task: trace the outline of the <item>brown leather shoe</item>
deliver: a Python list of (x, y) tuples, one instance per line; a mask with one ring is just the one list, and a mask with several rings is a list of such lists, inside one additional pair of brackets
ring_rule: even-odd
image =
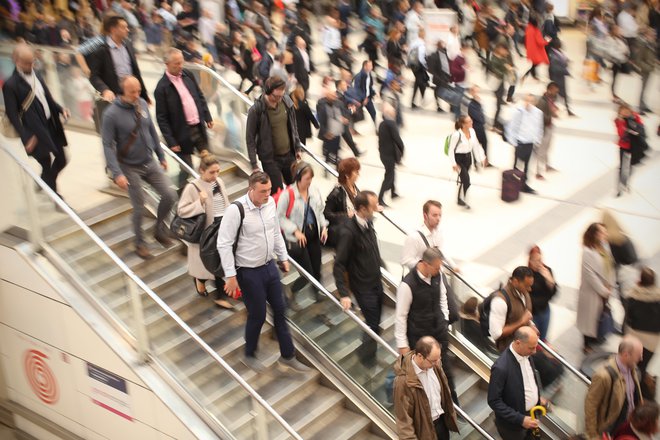
[(148, 246), (142, 245), (137, 245), (135, 251), (137, 255), (141, 258), (146, 259), (144, 260), (153, 258), (153, 256), (147, 247)]
[(155, 240), (159, 242), (162, 246), (167, 247), (165, 248), (172, 246), (173, 242), (168, 236), (162, 233), (156, 233), (154, 236)]

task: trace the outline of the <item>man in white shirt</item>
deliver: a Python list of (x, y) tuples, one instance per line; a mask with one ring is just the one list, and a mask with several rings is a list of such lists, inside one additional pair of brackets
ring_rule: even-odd
[(397, 297), (395, 321), (395, 337), (399, 353), (404, 355), (414, 347), (419, 339), (426, 335), (431, 335), (441, 344), (442, 352), (442, 367), (447, 377), (453, 400), (457, 402), (452, 370), (448, 355), (449, 348), (448, 333), (448, 327), (450, 323), (456, 321), (458, 312), (454, 296), (445, 276), (442, 272), (442, 255), (438, 249), (429, 247), (425, 251), (415, 267), (404, 277), (397, 290)]
[(394, 407), (398, 437), (404, 438), (450, 440), (450, 431), (458, 432), (454, 407), (448, 391), (447, 379), (439, 366), (441, 359), (441, 351), (439, 343), (432, 336), (423, 336), (415, 346), (415, 350), (399, 357), (394, 366), (396, 376), (394, 382)]
[(448, 60), (453, 61), (461, 52), (461, 40), (458, 25), (453, 25), (450, 27), (450, 31), (447, 36), (446, 47)]
[(406, 15), (405, 22), (406, 31), (407, 37), (407, 42), (409, 46), (418, 38), (418, 33), (421, 28), (422, 30), (424, 26), (422, 14), (424, 8), (423, 4), (421, 0), (419, 0), (412, 4), (411, 8)]
[(504, 350), (512, 340), (512, 336), (517, 329), (523, 326), (533, 326), (531, 308), (531, 298), (529, 293), (534, 282), (534, 276), (532, 270), (525, 266), (519, 266), (514, 270), (510, 279), (506, 286), (498, 292), (492, 299), (490, 303), (489, 322), (489, 332), (492, 339), (494, 340), (499, 351)]
[(248, 315), (245, 332), (245, 352), (242, 362), (247, 366), (257, 372), (264, 372), (267, 368), (256, 356), (258, 340), (266, 317), (266, 303), (270, 304), (273, 315), (275, 330), (280, 347), (280, 364), (298, 371), (306, 371), (310, 369), (295, 359), (295, 350), (285, 315), (286, 306), (282, 290), (277, 266), (273, 258), (273, 253), (277, 256), (280, 268), (287, 273), (289, 269), (288, 255), (279, 224), (275, 201), (270, 197), (272, 184), (267, 173), (256, 171), (249, 177), (249, 189), (246, 195), (238, 199), (243, 211), (234, 203), (227, 208), (219, 229), (217, 245), (225, 277), (225, 292), (236, 299), (239, 285)]
[(530, 437), (530, 430), (539, 426), (538, 421), (531, 418), (529, 411), (538, 404), (547, 405), (546, 400), (540, 397), (540, 389), (534, 369), (534, 363), (531, 357), (536, 351), (539, 337), (533, 328), (524, 326), (516, 330), (513, 341), (492, 366), (488, 390), (488, 403), (495, 415), (495, 424), (499, 433), (504, 440), (524, 440)]
[(636, 8), (633, 4), (627, 3), (624, 6), (623, 10), (617, 17), (617, 24), (620, 28), (622, 36), (627, 40), (632, 53), (632, 47), (630, 47), (631, 42), (634, 42), (638, 35), (639, 26), (635, 18)]
[(454, 261), (447, 254), (444, 245), (443, 232), (440, 223), (442, 215), (442, 206), (440, 202), (435, 200), (429, 200), (423, 204), (423, 225), (418, 229), (407, 236), (403, 247), (401, 264), (411, 271), (420, 260), (425, 249), (429, 247), (433, 247), (441, 251), (445, 264), (450, 266), (454, 270), (459, 272)]
[(339, 60), (338, 58), (339, 50), (342, 46), (341, 35), (339, 28), (339, 21), (329, 16), (326, 19), (326, 24), (322, 33), (322, 45), (329, 58), (329, 70), (332, 74), (332, 64), (340, 68)]
[(515, 146), (515, 153), (514, 168), (517, 168), (518, 161), (522, 160), (524, 164), (524, 180), (522, 192), (534, 194), (536, 192), (527, 184), (527, 176), (529, 164), (534, 146), (540, 144), (542, 140), (544, 131), (543, 116), (543, 112), (535, 106), (536, 99), (533, 94), (528, 94), (525, 98), (523, 105), (516, 110), (513, 117), (506, 126), (506, 140)]

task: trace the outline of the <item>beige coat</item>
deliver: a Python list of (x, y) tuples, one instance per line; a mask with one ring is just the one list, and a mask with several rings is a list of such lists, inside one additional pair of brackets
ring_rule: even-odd
[[(615, 270), (613, 266), (607, 270), (605, 266), (605, 262), (602, 256), (594, 249), (583, 247), (582, 267), (581, 276), (581, 283), (578, 294), (577, 317), (577, 327), (584, 336), (597, 337), (598, 322), (602, 312), (604, 301), (608, 299), (612, 289), (615, 284)], [(614, 262), (608, 245), (605, 252), (610, 253), (610, 261)]]
[[(183, 218), (189, 218), (201, 214), (206, 213), (206, 219), (205, 226), (208, 226), (214, 222), (213, 204), (212, 183), (205, 182), (200, 178), (193, 181), (199, 189), (205, 191), (207, 195), (207, 201), (202, 205), (199, 193), (195, 187), (191, 184), (186, 185), (181, 195), (177, 209), (177, 214)], [(200, 248), (199, 244), (187, 243), (188, 247), (188, 273), (193, 277), (202, 280), (215, 279), (214, 275), (205, 269), (200, 257)], [(218, 182), (220, 189), (225, 201), (225, 206), (228, 207), (230, 203), (225, 186), (222, 180), (218, 177)]]

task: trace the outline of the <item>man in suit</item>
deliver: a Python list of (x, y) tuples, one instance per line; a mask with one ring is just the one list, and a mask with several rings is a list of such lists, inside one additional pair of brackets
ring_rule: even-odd
[(367, 60), (362, 63), (362, 69), (355, 76), (353, 80), (353, 84), (356, 96), (369, 113), (375, 125), (376, 122), (376, 111), (373, 102), (373, 97), (376, 95), (373, 87), (374, 83), (372, 75), (373, 65), (371, 61)]
[(513, 341), (492, 366), (488, 392), (488, 404), (493, 409), (495, 416), (495, 424), (501, 437), (507, 440), (522, 440), (531, 439), (531, 429), (539, 426), (538, 421), (531, 418), (529, 411), (539, 404), (546, 405), (547, 401), (540, 397), (540, 384), (536, 376), (534, 364), (531, 356), (535, 353), (538, 342), (538, 336), (536, 331), (530, 327), (524, 326), (516, 330)]
[(399, 197), (395, 190), (395, 165), (400, 163), (404, 150), (404, 145), (399, 133), (399, 129), (396, 123), (396, 110), (389, 103), (385, 103), (383, 107), (383, 120), (378, 129), (378, 140), (380, 159), (384, 166), (385, 170), (384, 179), (382, 183), (378, 198), (378, 201), (381, 206), (388, 206), (384, 201), (385, 192), (391, 191), (392, 200)]
[(442, 253), (436, 247), (428, 247), (422, 254), (414, 268), (404, 277), (397, 290), (396, 296), (395, 337), (399, 354), (404, 355), (414, 348), (420, 338), (425, 335), (431, 335), (441, 344), (442, 358), (442, 368), (447, 378), (452, 398), (456, 403), (458, 400), (454, 384), (451, 363), (448, 356), (449, 347), (448, 332), (448, 326), (458, 319), (458, 308), (451, 288), (446, 277), (442, 272)]
[[(487, 159), (488, 140), (486, 132), (486, 119), (481, 102), (479, 86), (473, 85), (470, 89), (470, 93), (472, 97), (468, 105), (468, 116), (473, 120), (473, 129), (475, 130), (476, 136), (483, 149)], [(489, 162), (487, 167), (493, 167)]]
[(271, 40), (266, 43), (266, 52), (263, 54), (262, 59), (259, 63), (258, 68), (258, 73), (261, 80), (265, 82), (270, 75), (271, 68), (275, 62), (275, 58), (277, 55), (277, 43), (273, 40)]
[(318, 136), (323, 142), (322, 149), (325, 160), (327, 163), (336, 165), (338, 161), (338, 153), (340, 142), (340, 137), (344, 130), (344, 118), (342, 113), (341, 104), (337, 99), (336, 91), (329, 86), (324, 89), (324, 97), (317, 102), (317, 111), (319, 126)]
[(129, 28), (127, 21), (122, 17), (114, 15), (109, 15), (104, 19), (103, 26), (105, 41), (90, 53), (86, 54), (85, 58), (90, 72), (90, 81), (96, 90), (101, 93), (104, 100), (111, 102), (121, 93), (120, 80), (127, 76), (133, 76), (138, 79), (141, 86), (141, 98), (150, 103), (138, 66), (134, 51), (128, 40)]
[[(12, 56), (16, 67), (12, 75), (3, 85), (3, 91), (6, 113), (13, 126), (19, 134), (27, 154), (33, 156), (42, 167), (41, 178), (51, 189), (57, 193), (56, 179), (67, 163), (64, 148), (68, 144), (60, 118), (61, 114), (66, 120), (70, 115), (69, 111), (55, 102), (43, 79), (34, 71), (33, 67), (35, 58), (32, 48), (26, 44), (18, 44), (15, 48)], [(27, 109), (22, 110), (27, 103)]]
[(306, 41), (300, 36), (295, 36), (295, 47), (293, 50), (293, 61), (294, 75), (299, 84), (303, 87), (304, 90), (307, 94), (310, 84), (310, 80), (309, 76), (311, 71), (313, 70), (313, 66), (307, 50)]
[[(184, 61), (182, 52), (178, 49), (171, 47), (166, 56), (166, 71), (158, 83), (154, 92), (156, 104), (156, 118), (162, 134), (169, 148), (176, 153), (187, 164), (192, 167), (191, 154), (196, 150), (200, 152), (208, 149), (208, 139), (206, 128), (213, 128), (213, 120), (208, 108), (205, 98), (194, 77), (191, 73), (183, 68)], [(187, 178), (187, 173), (182, 167), (179, 177), (178, 185), (181, 190)]]
[(437, 112), (444, 112), (440, 104), (440, 100), (445, 98), (449, 99), (449, 94), (451, 77), (449, 67), (449, 60), (446, 51), (444, 42), (438, 39), (435, 51), (428, 56), (427, 61), (428, 72), (432, 74), (432, 82), (435, 86), (435, 94), (437, 106)]

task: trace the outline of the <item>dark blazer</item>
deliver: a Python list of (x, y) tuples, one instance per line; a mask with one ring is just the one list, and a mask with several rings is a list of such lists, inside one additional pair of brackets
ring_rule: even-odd
[(383, 119), (378, 129), (378, 141), (380, 157), (383, 163), (390, 162), (400, 163), (404, 150), (404, 145), (399, 134), (399, 130), (394, 120)]
[(298, 109), (294, 108), (297, 124), (298, 134), (302, 142), (303, 142), (312, 137), (311, 125), (313, 124), (318, 130), (319, 124), (316, 118), (310, 108), (306, 99), (298, 103)]
[[(493, 410), (495, 414), (497, 422), (511, 430), (523, 429), (522, 424), (525, 416), (529, 415), (525, 409), (524, 384), (520, 365), (508, 346), (502, 354), (495, 362), (492, 367), (488, 391), (488, 404)], [(540, 394), (541, 385), (535, 373), (535, 380)], [(534, 362), (530, 355), (529, 361), (535, 371)], [(540, 395), (538, 396), (537, 403), (540, 399)]]
[(486, 124), (486, 120), (484, 112), (481, 103), (473, 99), (469, 101), (468, 110), (468, 115), (473, 121), (473, 127), (475, 131), (477, 138), (485, 151), (487, 151), (488, 140), (485, 128)]
[(432, 83), (437, 87), (447, 87), (450, 80), (450, 76), (449, 72), (446, 72), (442, 67), (441, 57), (446, 60), (448, 67), (449, 65), (449, 61), (446, 54), (446, 50), (437, 50), (427, 56), (427, 63), (428, 71), (432, 76)]
[[(373, 75), (372, 77), (371, 73), (368, 73), (363, 70), (360, 70), (353, 79), (353, 86), (355, 90), (357, 99), (358, 98), (362, 103), (367, 97), (371, 98), (375, 96)], [(366, 84), (368, 75), (371, 78), (369, 90), (366, 90)]]
[(274, 59), (268, 52), (264, 52), (258, 66), (258, 73), (260, 78), (265, 81), (269, 77), (271, 68), (274, 63)]
[(31, 155), (37, 158), (43, 158), (52, 153), (61, 153), (67, 144), (67, 140), (59, 117), (63, 109), (53, 98), (43, 79), (37, 73), (37, 77), (43, 86), (51, 115), (50, 124), (48, 121), (41, 103), (36, 96), (28, 109), (19, 121), (19, 115), (24, 101), (31, 91), (31, 87), (16, 69), (2, 87), (7, 117), (19, 134), (24, 145), (34, 134), (37, 138), (37, 144)]
[[(122, 94), (119, 84), (119, 79), (116, 74), (109, 45), (105, 42), (85, 57), (87, 63), (91, 73), (89, 79), (94, 88), (101, 93), (109, 89), (116, 95)], [(141, 96), (145, 101), (150, 102), (137, 62), (133, 48), (127, 41), (125, 43), (131, 62), (133, 75), (138, 79), (141, 85)]]
[(325, 142), (330, 139), (326, 139), (326, 134), (328, 133), (329, 125), (329, 119), (328, 111), (329, 107), (334, 107), (338, 110), (343, 113), (341, 109), (341, 103), (337, 100), (331, 102), (325, 98), (321, 98), (317, 103), (317, 114), (319, 125), (318, 138)]
[[(182, 154), (192, 154), (194, 147), (191, 141), (189, 130), (183, 110), (182, 101), (176, 88), (167, 75), (163, 74), (156, 87), (154, 94), (156, 105), (156, 118), (161, 132), (168, 147), (180, 145)], [(192, 73), (184, 69), (181, 74), (184, 83), (194, 99), (199, 115), (201, 123), (213, 121), (209, 110), (205, 98)], [(205, 143), (209, 142), (205, 130), (202, 130)]]
[[(296, 47), (292, 49), (293, 57), (293, 72), (296, 79), (306, 92), (309, 88), (310, 84), (309, 73), (305, 67), (303, 58), (300, 52), (300, 49)], [(312, 69), (312, 63), (311, 56), (309, 60), (310, 66), (310, 72)]]

